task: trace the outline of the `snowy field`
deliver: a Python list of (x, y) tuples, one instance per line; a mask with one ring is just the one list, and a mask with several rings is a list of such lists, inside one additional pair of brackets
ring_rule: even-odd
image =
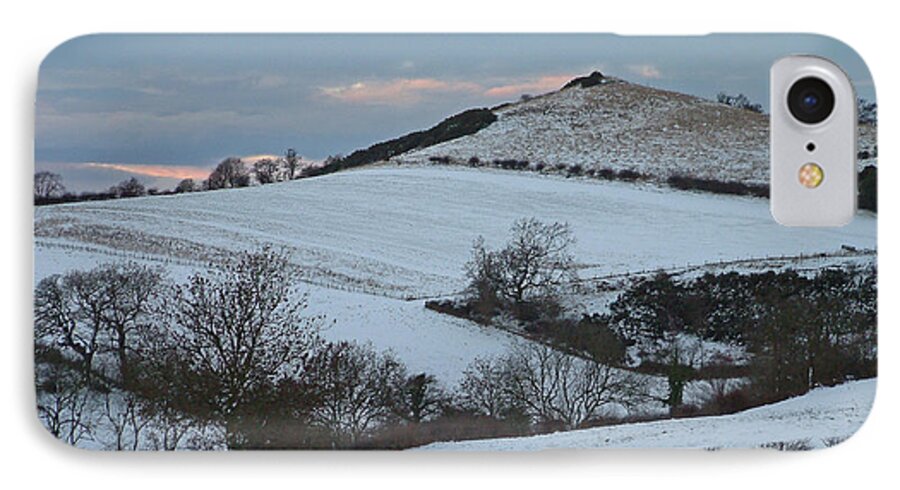
[(875, 247), (875, 217), (862, 213), (848, 226), (836, 229), (790, 229), (777, 225), (770, 217), (767, 200), (674, 191), (650, 186), (546, 177), (525, 173), (443, 167), (391, 168), (379, 167), (254, 188), (36, 208), (35, 231), (39, 269), (42, 249), (91, 246), (94, 253), (203, 264), (228, 254), (270, 243), (287, 248), (308, 283), (404, 299), (450, 294), (463, 286), (462, 268), (474, 239), (483, 234), (491, 246), (503, 242), (513, 221), (523, 217), (570, 222), (577, 239), (576, 258), (591, 275), (614, 274), (648, 269), (685, 267), (709, 262), (838, 251), (843, 244), (867, 250)]
[(131, 260), (164, 266), (173, 281), (182, 281), (192, 272), (235, 252), (254, 249), (268, 242), (287, 249), (309, 296), (310, 313), (325, 314), (333, 324), (325, 333), (327, 339), (369, 341), (378, 349), (394, 351), (413, 370), (432, 373), (448, 386), (455, 385), (464, 369), (474, 358), (498, 355), (519, 339), (510, 334), (423, 309), (421, 298), (451, 294), (463, 288), (463, 267), (475, 237), (483, 234), (492, 246), (503, 242), (511, 223), (522, 216), (570, 223), (578, 241), (575, 252), (583, 277), (695, 265), (703, 263), (839, 251), (843, 244), (862, 249), (875, 248), (875, 216), (861, 212), (851, 225), (838, 229), (789, 229), (778, 226), (770, 217), (766, 200), (673, 191), (656, 187), (567, 179), (524, 173), (444, 167), (386, 167), (336, 173), (318, 178), (244, 189), (44, 207), (35, 209), (35, 280), (72, 269), (88, 269), (106, 261)]
[(827, 447), (852, 436), (863, 423), (870, 412), (876, 389), (875, 379), (851, 382), (831, 388), (818, 388), (803, 396), (731, 415), (659, 421), (563, 432), (529, 437), (436, 443), (421, 448), (429, 450), (506, 451), (528, 451), (585, 448), (693, 448), (716, 449), (735, 447), (743, 448), (798, 443), (810, 448)]

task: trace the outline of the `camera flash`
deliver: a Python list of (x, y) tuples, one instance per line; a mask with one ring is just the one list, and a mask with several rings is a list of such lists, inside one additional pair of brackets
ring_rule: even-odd
[(818, 187), (824, 179), (824, 173), (821, 167), (815, 163), (807, 163), (801, 167), (798, 174), (799, 182), (805, 187), (812, 189)]

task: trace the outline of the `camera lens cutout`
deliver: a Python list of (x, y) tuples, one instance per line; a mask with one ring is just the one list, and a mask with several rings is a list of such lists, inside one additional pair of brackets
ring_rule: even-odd
[(798, 120), (807, 124), (814, 124), (824, 121), (833, 111), (835, 102), (834, 93), (829, 85), (821, 79), (814, 77), (807, 77), (799, 80), (792, 85), (788, 94), (788, 107), (792, 115)]

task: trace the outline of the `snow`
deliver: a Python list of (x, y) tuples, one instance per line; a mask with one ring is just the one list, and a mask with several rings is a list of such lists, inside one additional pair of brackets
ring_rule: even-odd
[(397, 167), (385, 166), (338, 173), (317, 178), (243, 189), (43, 207), (35, 209), (35, 280), (72, 269), (87, 269), (108, 261), (132, 260), (163, 266), (175, 282), (232, 254), (272, 243), (290, 253), (309, 298), (310, 313), (325, 315), (334, 324), (324, 333), (328, 339), (370, 342), (377, 348), (394, 351), (412, 370), (430, 372), (449, 387), (456, 384), (466, 366), (477, 357), (495, 356), (520, 339), (511, 334), (424, 309), (423, 298), (450, 295), (464, 288), (463, 270), (473, 239), (482, 234), (492, 247), (504, 241), (512, 221), (524, 217), (569, 222), (578, 240), (575, 252), (583, 278), (726, 261), (838, 251), (843, 244), (867, 250), (875, 247), (875, 216), (864, 212), (842, 229), (786, 229), (772, 221), (766, 200), (675, 191), (651, 186), (566, 179), (526, 173), (452, 167)]
[(581, 165), (585, 168), (629, 169), (664, 179), (672, 174), (763, 184), (768, 179), (768, 120), (764, 115), (732, 108), (703, 99), (617, 80), (588, 88), (570, 88), (497, 109), (498, 121), (475, 134), (402, 155), (396, 159), (403, 162), (426, 161), (429, 156), (447, 156), (464, 162), (474, 155), (482, 160), (511, 158), (549, 165)]
[[(587, 88), (569, 88), (500, 107), (494, 110), (499, 120), (477, 133), (396, 156), (391, 161), (408, 164), (427, 163), (430, 157), (449, 157), (454, 163), (465, 164), (473, 156), (487, 163), (496, 159), (516, 159), (551, 167), (557, 165), (581, 165), (583, 169), (633, 170), (662, 181), (673, 175), (677, 175), (761, 185), (768, 185), (769, 167), (768, 116), (747, 110), (732, 108), (709, 100), (609, 78), (606, 83)], [(875, 129), (869, 125), (860, 125), (859, 149), (872, 150), (875, 140)]]
[(310, 291), (310, 313), (325, 315), (336, 322), (322, 333), (325, 338), (334, 341), (343, 340), (369, 342), (378, 350), (390, 350), (406, 363), (411, 372), (425, 372), (433, 375), (448, 388), (454, 388), (461, 380), (464, 369), (477, 358), (486, 358), (498, 356), (503, 353), (514, 343), (525, 341), (518, 337), (496, 328), (482, 326), (472, 322), (438, 313), (424, 308), (421, 301), (406, 301), (363, 294), (312, 287)]
[(428, 450), (505, 451), (528, 451), (583, 448), (702, 448), (709, 449), (758, 447), (773, 444), (801, 442), (813, 448), (825, 447), (852, 436), (863, 424), (871, 409), (876, 389), (876, 379), (850, 382), (834, 387), (816, 389), (805, 395), (773, 404), (752, 409), (732, 415), (668, 420), (604, 427), (526, 437), (435, 443), (419, 449)]
[(463, 287), (462, 269), (474, 238), (483, 234), (491, 246), (504, 242), (510, 225), (518, 218), (533, 216), (545, 221), (569, 221), (578, 240), (575, 251), (578, 261), (594, 275), (623, 273), (646, 269), (673, 268), (719, 261), (838, 251), (843, 244), (867, 250), (875, 247), (875, 217), (861, 212), (850, 226), (830, 229), (783, 228), (772, 221), (766, 200), (673, 191), (650, 186), (563, 179), (523, 173), (443, 167), (392, 168), (380, 167), (273, 185), (243, 189), (37, 208), (34, 216), (37, 248), (74, 244), (114, 250), (116, 254), (204, 263), (230, 253), (270, 243), (287, 248), (304, 273), (304, 281), (323, 286), (400, 298), (447, 295)]
[[(515, 219), (534, 216), (544, 221), (568, 221), (577, 239), (575, 254), (584, 282), (622, 282), (624, 275), (667, 269), (684, 278), (709, 270), (814, 269), (837, 264), (871, 263), (876, 242), (876, 216), (862, 211), (851, 224), (841, 228), (784, 228), (772, 221), (767, 200), (677, 191), (654, 186), (564, 178), (530, 173), (446, 166), (384, 165), (297, 181), (243, 189), (41, 207), (35, 209), (35, 280), (74, 269), (88, 269), (105, 262), (131, 260), (164, 268), (170, 280), (180, 282), (197, 271), (216, 266), (223, 258), (270, 243), (287, 250), (300, 280), (299, 291), (307, 295), (310, 315), (324, 315), (331, 325), (322, 333), (327, 339), (369, 342), (377, 349), (391, 351), (413, 371), (433, 374), (448, 389), (454, 388), (473, 359), (498, 356), (525, 339), (498, 328), (484, 326), (424, 309), (423, 299), (450, 296), (464, 288), (463, 267), (474, 239), (482, 234), (490, 246), (501, 244)], [(863, 382), (812, 393), (806, 397), (728, 417), (657, 422), (519, 439), (459, 443), (459, 449), (535, 449), (555, 447), (687, 446), (722, 447), (808, 439), (820, 446), (825, 435), (849, 435), (861, 421), (870, 400), (859, 394), (875, 382)], [(613, 292), (586, 294), (585, 290), (566, 299), (590, 310)], [(699, 405), (707, 395), (704, 383), (695, 381), (686, 387), (685, 402)], [(630, 413), (662, 415), (666, 407), (653, 401)], [(664, 377), (649, 377), (649, 387), (660, 396), (667, 390)], [(739, 358), (741, 353), (725, 344), (704, 346)]]

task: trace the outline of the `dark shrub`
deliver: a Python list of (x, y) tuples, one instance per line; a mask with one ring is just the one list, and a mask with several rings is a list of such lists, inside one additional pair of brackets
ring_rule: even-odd
[(626, 181), (634, 181), (639, 180), (645, 178), (642, 174), (633, 170), (627, 169), (619, 171), (616, 175), (618, 179)]
[(596, 171), (597, 176), (603, 179), (608, 180), (613, 180), (616, 175), (615, 171), (609, 168), (603, 168)]
[(523, 170), (527, 168), (529, 163), (527, 160), (505, 159), (493, 159), (493, 166), (501, 168), (507, 170)]
[(579, 320), (559, 318), (558, 314), (553, 316), (546, 316), (541, 320), (527, 326), (526, 331), (588, 357), (596, 361), (613, 365), (620, 365), (625, 359), (625, 345), (622, 338), (609, 328), (608, 319), (600, 315), (585, 315)]
[(709, 179), (705, 179), (676, 175), (668, 178), (667, 183), (674, 188), (682, 190), (697, 190), (721, 194), (742, 195), (760, 197), (768, 197), (769, 193), (769, 186), (747, 184), (739, 182), (727, 182)]
[(449, 315), (468, 319), (472, 317), (473, 310), (470, 304), (458, 303), (452, 300), (430, 300), (425, 302), (425, 308), (430, 310)]
[(720, 415), (736, 413), (766, 403), (752, 387), (745, 387), (739, 389), (723, 393), (717, 393), (707, 400), (699, 410), (702, 415)]
[(576, 78), (570, 81), (564, 85), (563, 89), (574, 87), (588, 88), (603, 83), (605, 78), (600, 71), (594, 71), (589, 75)]

